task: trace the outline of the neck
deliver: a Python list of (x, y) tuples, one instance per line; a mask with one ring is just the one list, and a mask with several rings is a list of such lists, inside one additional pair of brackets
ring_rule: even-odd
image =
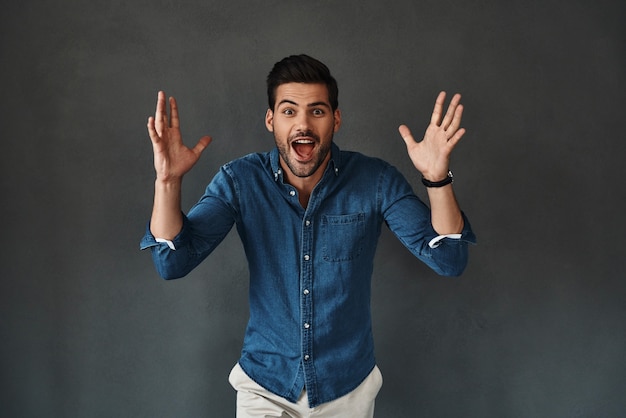
[(313, 190), (322, 178), (328, 164), (328, 160), (317, 169), (312, 175), (305, 177), (299, 177), (293, 174), (289, 168), (281, 161), (281, 165), (283, 168), (284, 178), (286, 182), (294, 187), (298, 192), (299, 200), (303, 208), (307, 208), (309, 199)]

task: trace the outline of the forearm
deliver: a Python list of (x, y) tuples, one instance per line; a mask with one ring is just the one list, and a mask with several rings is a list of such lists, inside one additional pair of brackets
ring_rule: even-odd
[(181, 231), (183, 222), (181, 207), (181, 190), (182, 180), (178, 181), (165, 182), (157, 179), (155, 182), (155, 189), (153, 209), (151, 218), (150, 229), (151, 233), (156, 237), (171, 240)]
[(464, 223), (460, 208), (458, 204), (451, 184), (441, 187), (433, 187), (427, 188), (431, 211), (431, 222), (434, 230), (441, 235), (460, 233), (463, 229)]

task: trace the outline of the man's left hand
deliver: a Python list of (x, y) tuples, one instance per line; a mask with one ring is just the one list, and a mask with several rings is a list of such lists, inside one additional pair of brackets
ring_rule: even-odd
[(463, 106), (460, 102), (461, 94), (454, 94), (446, 113), (442, 118), (446, 93), (442, 91), (437, 97), (430, 123), (422, 140), (417, 142), (406, 125), (400, 125), (399, 131), (406, 144), (408, 153), (415, 167), (425, 179), (435, 182), (443, 180), (447, 177), (451, 152), (465, 133), (465, 129), (460, 127), (463, 110)]

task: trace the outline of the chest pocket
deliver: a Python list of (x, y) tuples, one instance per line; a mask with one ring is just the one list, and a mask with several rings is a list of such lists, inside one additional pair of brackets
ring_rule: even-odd
[(323, 246), (322, 253), (324, 261), (335, 262), (348, 261), (358, 258), (362, 251), (365, 232), (365, 213), (357, 213), (346, 215), (323, 215), (321, 219)]

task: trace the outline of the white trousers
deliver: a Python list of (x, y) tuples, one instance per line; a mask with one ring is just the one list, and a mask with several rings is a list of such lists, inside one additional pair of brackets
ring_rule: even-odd
[(360, 385), (350, 393), (333, 401), (322, 404), (314, 408), (309, 407), (306, 392), (304, 390), (296, 403), (292, 403), (283, 398), (268, 391), (251, 379), (241, 368), (238, 363), (233, 368), (229, 377), (229, 382), (237, 392), (237, 418), (299, 418), (328, 417), (373, 418), (374, 414), (375, 399), (382, 385), (382, 375), (377, 365)]

